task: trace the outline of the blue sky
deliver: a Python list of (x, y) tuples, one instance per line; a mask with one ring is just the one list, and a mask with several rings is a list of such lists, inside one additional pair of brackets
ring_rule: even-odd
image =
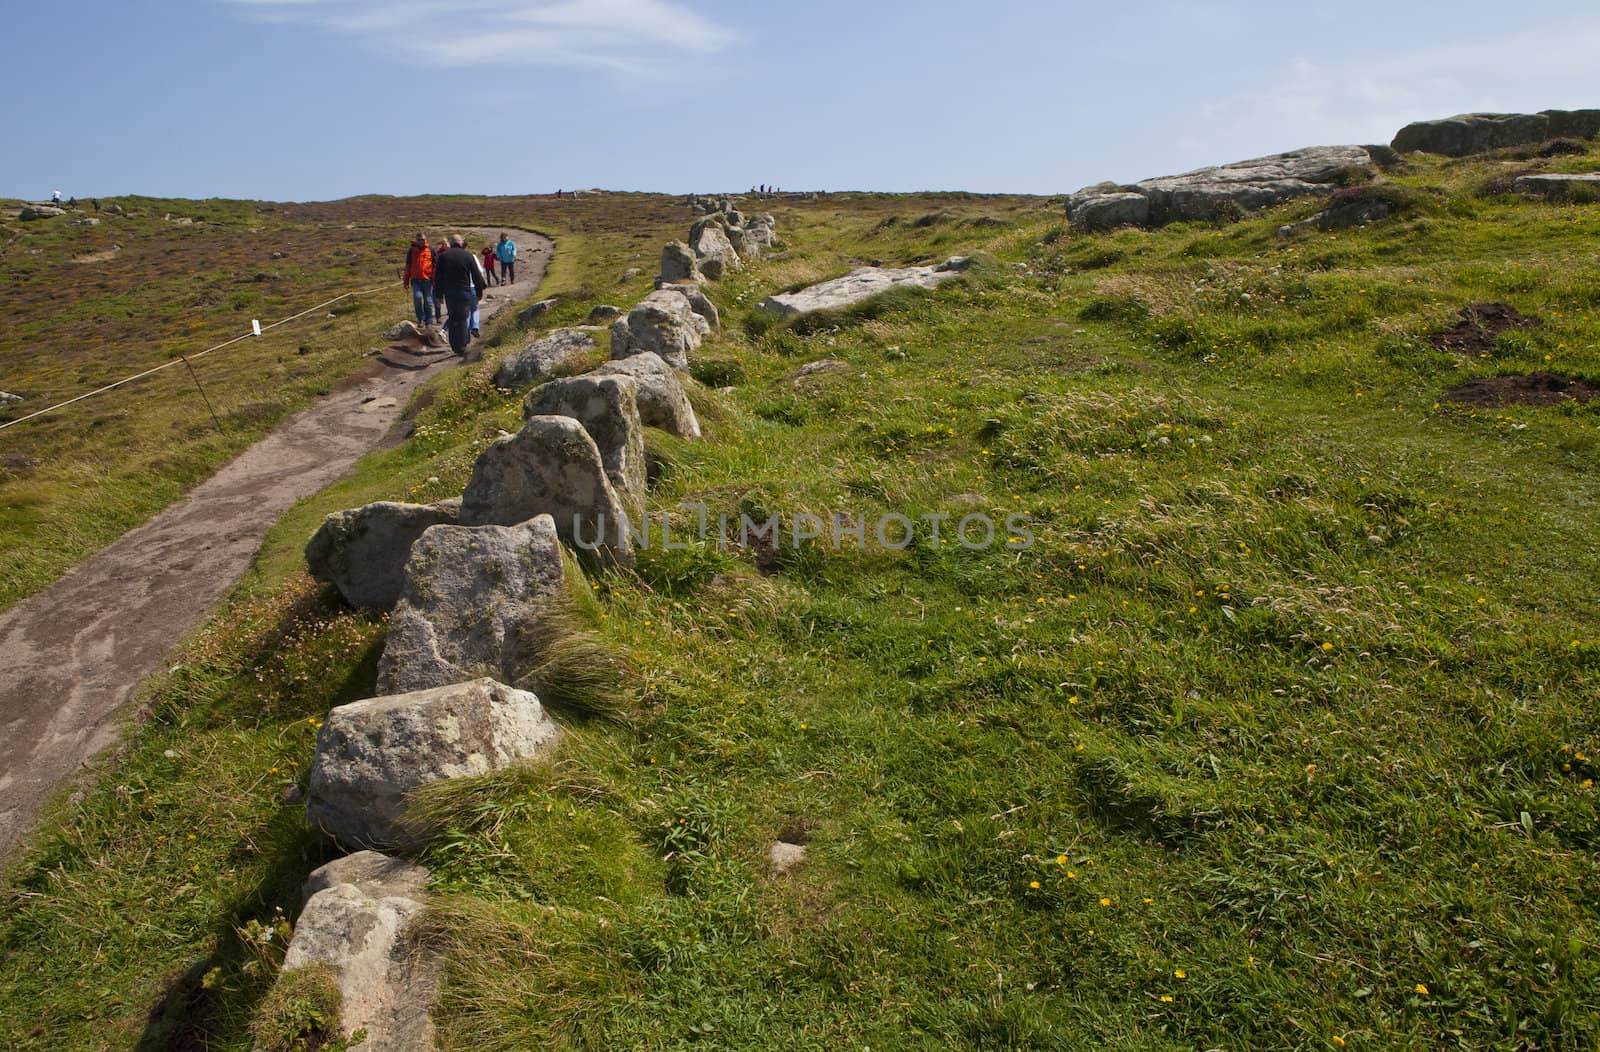
[[(1449, 5), (1348, 0), (1336, 5), (1148, 0), (1140, 4), (923, 0), (865, 0), (770, 3), (694, 0), (84, 0), (54, 14), (29, 6), (26, 32), (7, 32), (0, 46), (12, 87), (0, 195), (41, 198), (58, 185), (65, 194), (330, 199), (361, 193), (534, 193), (585, 186), (677, 192), (744, 189), (760, 181), (791, 189), (966, 190), (1064, 193), (1103, 179), (1131, 180), (1310, 144), (1386, 141), (1406, 121), (1470, 110), (1600, 106), (1600, 16), (1578, 3), (1464, 1)], [(20, 5), (5, 3), (8, 24), (21, 19)]]

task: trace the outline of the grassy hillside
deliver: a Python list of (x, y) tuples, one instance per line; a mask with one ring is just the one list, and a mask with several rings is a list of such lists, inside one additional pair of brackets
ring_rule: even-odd
[[(1420, 161), (1390, 178), (1400, 215), (1359, 231), (1275, 233), (1316, 208), (1304, 201), (1236, 225), (1079, 236), (1046, 200), (841, 196), (778, 211), (785, 251), (712, 288), (728, 330), (701, 350), (695, 372), (713, 385), (704, 443), (651, 439), (667, 468), (651, 506), (689, 521), (684, 501), (726, 514), (1027, 514), (1036, 544), (1025, 551), (938, 546), (924, 527), (907, 550), (824, 542), (759, 554), (708, 546), (642, 552), (637, 572), (593, 576), (594, 628), (642, 670), (632, 719), (579, 721), (556, 764), (454, 787), (424, 802), (446, 828), (424, 859), (435, 871), (433, 933), (451, 953), (439, 1022), (457, 1048), (1593, 1048), (1600, 1039), (1595, 762), (1600, 743), (1595, 405), (1477, 407), (1446, 396), (1465, 380), (1542, 371), (1600, 382), (1600, 207), (1526, 201), (1496, 193), (1505, 173), (1541, 161)], [(368, 459), (359, 477), (302, 506), (273, 533), (257, 571), (159, 690), (125, 758), (55, 826), (17, 874), (0, 928), (0, 1034), (15, 1047), (241, 1047), (280, 950), (262, 933), (328, 851), (280, 794), (305, 782), (315, 723), (331, 705), (370, 693), (384, 626), (311, 587), (297, 551), (321, 512), (379, 496), (443, 496), (463, 485), (475, 451), (520, 414), (484, 370), (447, 378), (410, 444)], [(961, 251), (980, 260), (965, 280), (839, 315), (772, 327), (750, 313), (764, 294), (871, 262), (931, 261)], [(1501, 300), (1540, 323), (1436, 347), (1466, 305)], [(807, 843), (807, 865), (774, 878), (762, 858), (777, 838)], [(604, 293), (571, 270), (556, 276), (574, 317)], [(825, 358), (843, 367), (797, 379), (800, 366)], [(1593, 169), (1600, 153), (1543, 163)]]
[[(122, 216), (84, 207), (72, 217), (0, 224), (0, 282), (6, 289), (9, 324), (0, 331), (0, 388), (27, 400), (0, 413), (3, 422), (249, 332), (252, 317), (267, 324), (347, 292), (385, 287), (384, 292), (351, 300), (196, 362), (195, 369), (223, 426), (219, 431), (185, 368), (180, 367), (0, 433), (0, 609), (50, 583), (72, 565), (151, 516), (272, 428), (283, 417), (367, 366), (365, 356), (388, 326), (411, 315), (410, 300), (397, 279), (411, 233), (500, 224), (536, 228), (557, 237), (579, 265), (598, 251), (648, 269), (682, 207), (673, 198), (630, 194), (624, 198), (367, 198), (312, 204), (117, 198)], [(620, 275), (610, 272), (594, 278), (609, 293)], [(69, 226), (83, 216), (101, 220), (97, 227)]]

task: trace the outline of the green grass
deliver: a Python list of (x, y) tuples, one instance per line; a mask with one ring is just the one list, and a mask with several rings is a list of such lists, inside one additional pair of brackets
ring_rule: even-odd
[[(1600, 379), (1600, 209), (1479, 194), (1495, 163), (1430, 161), (1393, 176), (1415, 208), (1358, 232), (1275, 234), (1315, 208), (1303, 201), (1238, 224), (1086, 236), (1063, 230), (1057, 205), (1037, 200), (853, 195), (782, 207), (784, 250), (712, 289), (729, 330), (700, 352), (732, 394), (706, 394), (706, 441), (655, 444), (668, 466), (650, 505), (668, 514), (690, 500), (717, 514), (1027, 514), (1035, 543), (1025, 551), (937, 546), (925, 527), (906, 551), (813, 542), (757, 570), (751, 553), (708, 545), (644, 554), (636, 571), (595, 574), (587, 624), (640, 673), (629, 721), (577, 720), (555, 763), (450, 787), (423, 805), (435, 823), (433, 935), (452, 950), (438, 1021), (451, 1048), (1308, 1048), (1592, 1049), (1599, 1039), (1595, 755), (1600, 750), (1596, 407), (1471, 410), (1440, 399), (1464, 378), (1540, 368)], [(378, 495), (444, 497), (516, 406), (477, 373), (448, 380), (412, 440), (285, 520), (230, 617), (195, 644), (206, 674), (178, 672), (118, 766), (48, 834), (18, 875), (0, 935), (0, 1033), (18, 1047), (128, 1043), (156, 999), (202, 963), (223, 969), (186, 1033), (239, 1048), (265, 978), (247, 973), (237, 929), (283, 904), (326, 851), (276, 796), (310, 761), (309, 719), (369, 688), (383, 626), (310, 593), (294, 551), (321, 511)], [(765, 326), (750, 313), (770, 291), (872, 261), (917, 263), (971, 250), (981, 262), (960, 282), (822, 324)], [(1464, 361), (1426, 343), (1465, 303), (1503, 299), (1544, 322)], [(765, 872), (765, 849), (778, 838), (806, 842), (809, 863), (782, 879)], [(794, 384), (799, 366), (826, 357), (850, 367)]]

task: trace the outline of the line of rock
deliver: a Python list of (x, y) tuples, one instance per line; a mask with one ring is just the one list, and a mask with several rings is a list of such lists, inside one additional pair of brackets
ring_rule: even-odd
[[(694, 283), (663, 282), (611, 328), (611, 359), (577, 377), (549, 378), (596, 349), (591, 330), (561, 329), (541, 335), (501, 362), (495, 383), (514, 390), (545, 379), (525, 397), (523, 428), (496, 440), (478, 456), (462, 498), (428, 505), (379, 502), (329, 515), (305, 548), (309, 570), (356, 607), (392, 611), (374, 698), (333, 709), (319, 732), (307, 797), (307, 818), (352, 854), (313, 872), (283, 970), (327, 965), (342, 995), (340, 1028), (348, 1038), (362, 1029), (371, 1048), (427, 1049), (433, 1042), (428, 1010), (439, 968), (414, 936), (428, 874), (425, 868), (382, 853), (422, 850), (426, 834), (406, 819), (409, 794), (426, 785), (551, 757), (563, 735), (534, 692), (510, 685), (527, 682), (555, 632), (550, 616), (573, 585), (564, 546), (625, 566), (634, 559), (629, 523), (641, 520), (646, 493), (645, 427), (693, 440), (702, 434), (685, 386), (690, 353), (720, 324), (715, 306)], [(735, 212), (714, 227), (744, 231), (742, 244), (772, 244), (771, 217), (747, 222)]]

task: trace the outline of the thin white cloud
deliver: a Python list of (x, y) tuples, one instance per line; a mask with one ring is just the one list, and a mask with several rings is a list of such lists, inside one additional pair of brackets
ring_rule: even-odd
[(469, 0), (223, 0), (255, 17), (279, 24), (296, 24), (349, 36), (375, 48), (400, 53), (440, 67), (529, 66), (539, 65), (600, 70), (631, 77), (667, 77), (688, 58), (716, 55), (737, 43), (737, 33), (671, 0), (553, 0), (496, 4)]
[(1593, 64), (1600, 51), (1600, 16), (1582, 15), (1485, 39), (1450, 42), (1409, 52), (1335, 60), (1293, 59), (1262, 76), (1262, 86), (1198, 106), (1188, 114), (1176, 143), (1185, 165), (1220, 163), (1250, 155), (1318, 144), (1387, 142), (1405, 123), (1477, 111), (1521, 112), (1595, 105)]

